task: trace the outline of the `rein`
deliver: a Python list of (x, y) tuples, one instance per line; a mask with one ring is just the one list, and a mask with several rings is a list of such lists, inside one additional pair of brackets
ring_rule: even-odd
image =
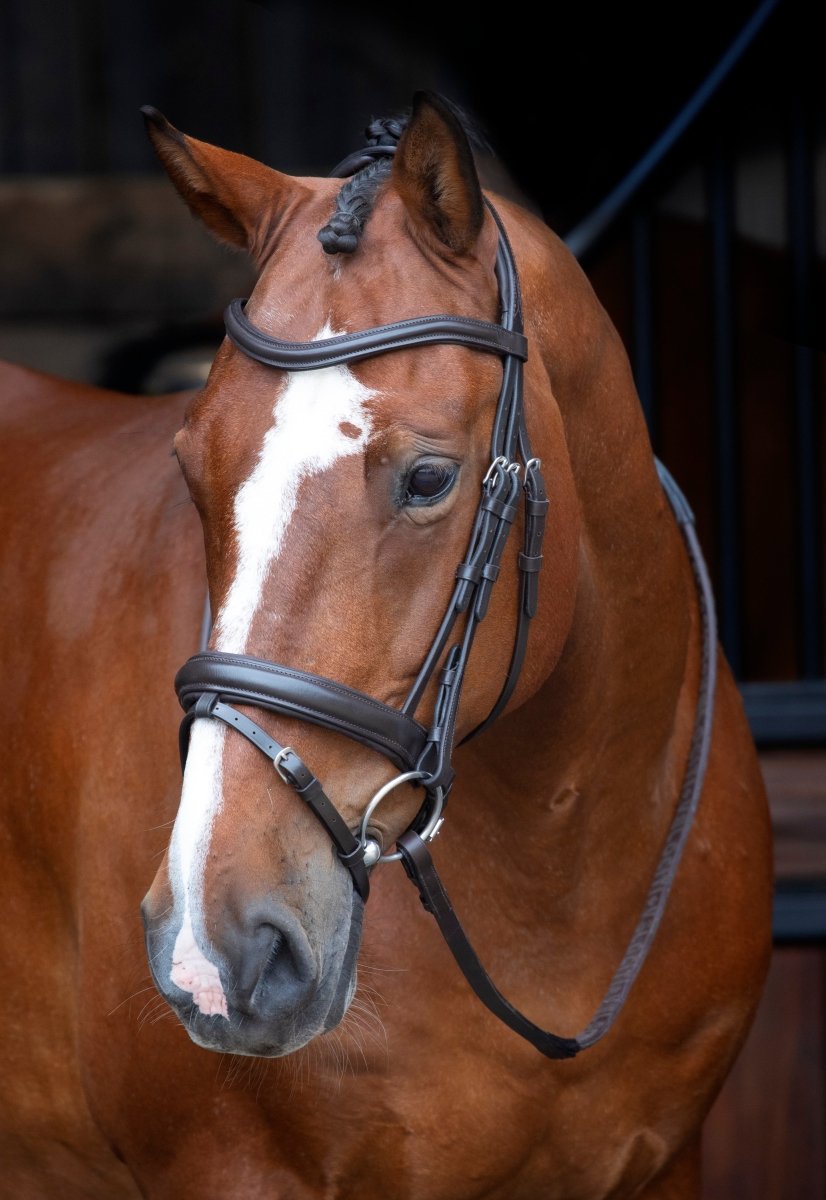
[[(501, 1020), (549, 1058), (570, 1058), (602, 1037), (615, 1021), (654, 940), (701, 794), (710, 745), (716, 675), (716, 627), (712, 590), (688, 505), (668, 471), (658, 462), (659, 475), (684, 537), (699, 593), (703, 640), (700, 689), (686, 774), (665, 844), (634, 934), (591, 1023), (577, 1037), (561, 1037), (541, 1029), (510, 1005), (489, 978), (462, 929), (426, 846), (441, 829), (444, 807), (454, 779), (452, 759), (461, 689), (478, 625), (484, 619), (510, 530), (522, 504), (524, 515), (523, 545), (519, 555), (519, 606), (512, 657), (498, 698), (488, 715), (464, 740), (478, 735), (500, 715), (514, 691), (526, 653), (530, 622), (536, 611), (548, 501), (539, 460), (532, 455), (523, 408), (523, 364), (527, 357), (517, 272), (510, 244), (497, 211), (485, 200), (499, 231), (495, 271), (500, 295), (501, 323), (440, 314), (416, 318), (309, 343), (283, 341), (265, 334), (247, 319), (244, 300), (234, 300), (225, 312), (226, 334), (243, 353), (263, 365), (284, 370), (313, 370), (403, 348), (450, 342), (502, 356), (503, 376), (491, 438), (491, 455), (465, 557), (458, 566), (451, 600), (413, 686), (400, 710), (327, 678), (249, 656), (205, 650), (191, 657), (178, 671), (174, 685), (185, 713), (179, 735), (181, 762), (185, 766), (192, 722), (203, 717), (219, 720), (237, 731), (269, 758), (282, 780), (295, 790), (326, 829), (363, 902), (369, 895), (369, 871), (380, 861), (400, 860), (442, 933), (456, 961), (478, 998)], [(320, 782), (291, 746), (283, 746), (229, 701), (297, 717), (347, 735), (388, 758), (401, 771), (372, 797), (356, 831), (351, 830), (325, 793)], [(397, 840), (397, 853), (385, 854), (368, 829), (371, 814), (391, 790), (408, 781), (424, 789), (424, 800), (410, 827)], [(442, 659), (434, 716), (428, 729), (414, 718), (423, 693)], [(351, 173), (364, 164), (357, 154), (341, 163), (336, 173)], [(393, 153), (394, 146), (371, 147), (368, 160)], [(459, 617), (465, 617), (463, 631), (444, 654)]]

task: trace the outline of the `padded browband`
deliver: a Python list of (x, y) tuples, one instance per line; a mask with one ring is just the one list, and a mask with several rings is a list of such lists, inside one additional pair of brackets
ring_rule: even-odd
[(238, 298), (232, 301), (225, 311), (226, 334), (248, 356), (264, 365), (290, 370), (306, 370), (335, 365), (396, 350), (433, 343), (454, 343), (493, 353), (511, 355), (527, 361), (527, 338), (521, 333), (489, 322), (459, 316), (437, 315), (412, 318), (390, 324), (310, 342), (285, 341), (266, 334), (250, 322), (244, 312), (245, 299)]
[(181, 706), (188, 711), (202, 693), (211, 693), (239, 703), (247, 703), (338, 731), (385, 755), (403, 771), (414, 770), (427, 740), (427, 731), (415, 719), (345, 685), (314, 675), (250, 657), (213, 651), (195, 654), (179, 670), (174, 681)]

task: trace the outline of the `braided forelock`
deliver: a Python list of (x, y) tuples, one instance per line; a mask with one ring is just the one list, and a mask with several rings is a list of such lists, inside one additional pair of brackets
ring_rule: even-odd
[(392, 167), (392, 157), (376, 158), (344, 183), (337, 196), (335, 210), (329, 222), (319, 232), (317, 236), (327, 254), (352, 253), (356, 248), (365, 224), (372, 211), (379, 186), (389, 175)]
[[(392, 167), (392, 157), (400, 137), (409, 122), (411, 110), (393, 117), (373, 120), (365, 130), (367, 145), (363, 154), (371, 157), (367, 164), (357, 169), (343, 185), (337, 196), (333, 215), (317, 236), (327, 254), (352, 253), (356, 250), (365, 225), (373, 209), (380, 184), (389, 177)], [(465, 129), (473, 149), (487, 154), (491, 154), (491, 148), (480, 126), (456, 105), (442, 97), (444, 103), (449, 107)], [(358, 154), (350, 158), (359, 158)]]

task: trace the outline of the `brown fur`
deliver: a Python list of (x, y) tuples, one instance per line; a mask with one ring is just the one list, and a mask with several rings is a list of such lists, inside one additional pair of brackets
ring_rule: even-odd
[[(341, 1027), (284, 1060), (223, 1059), (197, 1047), (150, 989), (138, 907), (156, 869), (150, 900), (161, 911), (170, 898), (163, 851), (178, 802), (174, 670), (196, 649), (203, 585), (201, 532), (169, 449), (188, 398), (126, 398), (8, 367), (2, 368), (5, 596), (0, 618), (4, 666), (3, 965), (4, 1086), (0, 1103), (2, 1198), (149, 1197), (153, 1200), (320, 1200), (329, 1197), (407, 1200), (697, 1200), (701, 1124), (747, 1033), (770, 953), (771, 859), (766, 799), (738, 691), (721, 656), (713, 746), (704, 795), (661, 930), (618, 1023), (604, 1040), (572, 1061), (552, 1063), (498, 1022), (472, 996), (399, 868), (378, 867), (365, 917), (359, 1005)], [(520, 266), (527, 326), (526, 411), (552, 497), (540, 598), (527, 664), (507, 715), (456, 755), (457, 783), (434, 855), (471, 939), (505, 995), (541, 1025), (571, 1036), (590, 1020), (637, 920), (681, 784), (697, 697), (699, 634), (695, 589), (679, 533), (660, 488), (625, 352), (578, 265), (553, 234), (519, 207), (497, 199)], [(283, 621), (256, 620), (250, 652), (328, 675), (394, 704), (401, 700), (442, 615), (476, 504), (501, 370), (495, 359), (458, 346), (406, 350), (352, 366), (381, 396), (365, 468), (346, 458), (314, 487), (311, 507), (299, 507), (266, 599)], [(430, 224), (438, 239), (409, 236), (425, 210), (409, 198), (420, 146), (416, 127), (353, 257), (332, 264), (315, 241), (338, 185), (328, 180), (281, 181), (275, 197), (265, 168), (235, 174), (226, 152), (197, 143), (198, 186), (174, 164), (169, 171), (190, 205), (215, 227), (214, 194), (248, 244), (266, 248), (249, 316), (280, 337), (308, 339), (325, 321), (354, 330), (411, 315), (445, 311), (496, 319), (492, 219), (476, 228), (454, 129), (426, 102), (417, 118), (440, 145), (454, 145), (441, 164), (462, 201)], [(225, 801), (206, 876), (212, 919), (247, 892), (273, 887), (298, 910), (342, 893), (324, 832), (242, 739), (227, 744)], [(203, 523), (212, 605), (217, 609), (234, 570), (228, 508), (269, 420), (279, 375), (224, 346), (175, 443)], [(366, 750), (311, 726), (266, 716), (278, 740), (295, 743), (350, 822), (391, 770)], [(511, 651), (518, 531), (475, 647), (460, 714), (460, 734), (476, 725), (496, 698)], [(420, 525), (389, 510), (393, 466), (421, 440), (449, 449), (464, 465), (454, 497)], [(388, 841), (412, 818), (418, 798), (408, 791), (383, 816)], [(169, 165), (196, 144), (157, 128), (156, 145)], [(458, 233), (445, 253), (444, 221)]]

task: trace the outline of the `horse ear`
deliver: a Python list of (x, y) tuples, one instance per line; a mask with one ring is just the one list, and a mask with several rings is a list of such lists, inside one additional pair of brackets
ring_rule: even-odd
[(436, 235), (439, 241), (455, 255), (467, 253), (475, 243), (483, 225), (484, 201), (471, 147), (462, 124), (447, 103), (436, 93), (420, 91), (415, 94), (410, 120), (399, 142), (393, 163), (392, 178), (410, 216), (420, 230)]
[(141, 109), (153, 148), (176, 189), (192, 211), (219, 241), (248, 252), (255, 259), (261, 257), (274, 208), (280, 207), (288, 190), (298, 186), (296, 181), (246, 156), (221, 149), (183, 134), (152, 106), (146, 106)]

